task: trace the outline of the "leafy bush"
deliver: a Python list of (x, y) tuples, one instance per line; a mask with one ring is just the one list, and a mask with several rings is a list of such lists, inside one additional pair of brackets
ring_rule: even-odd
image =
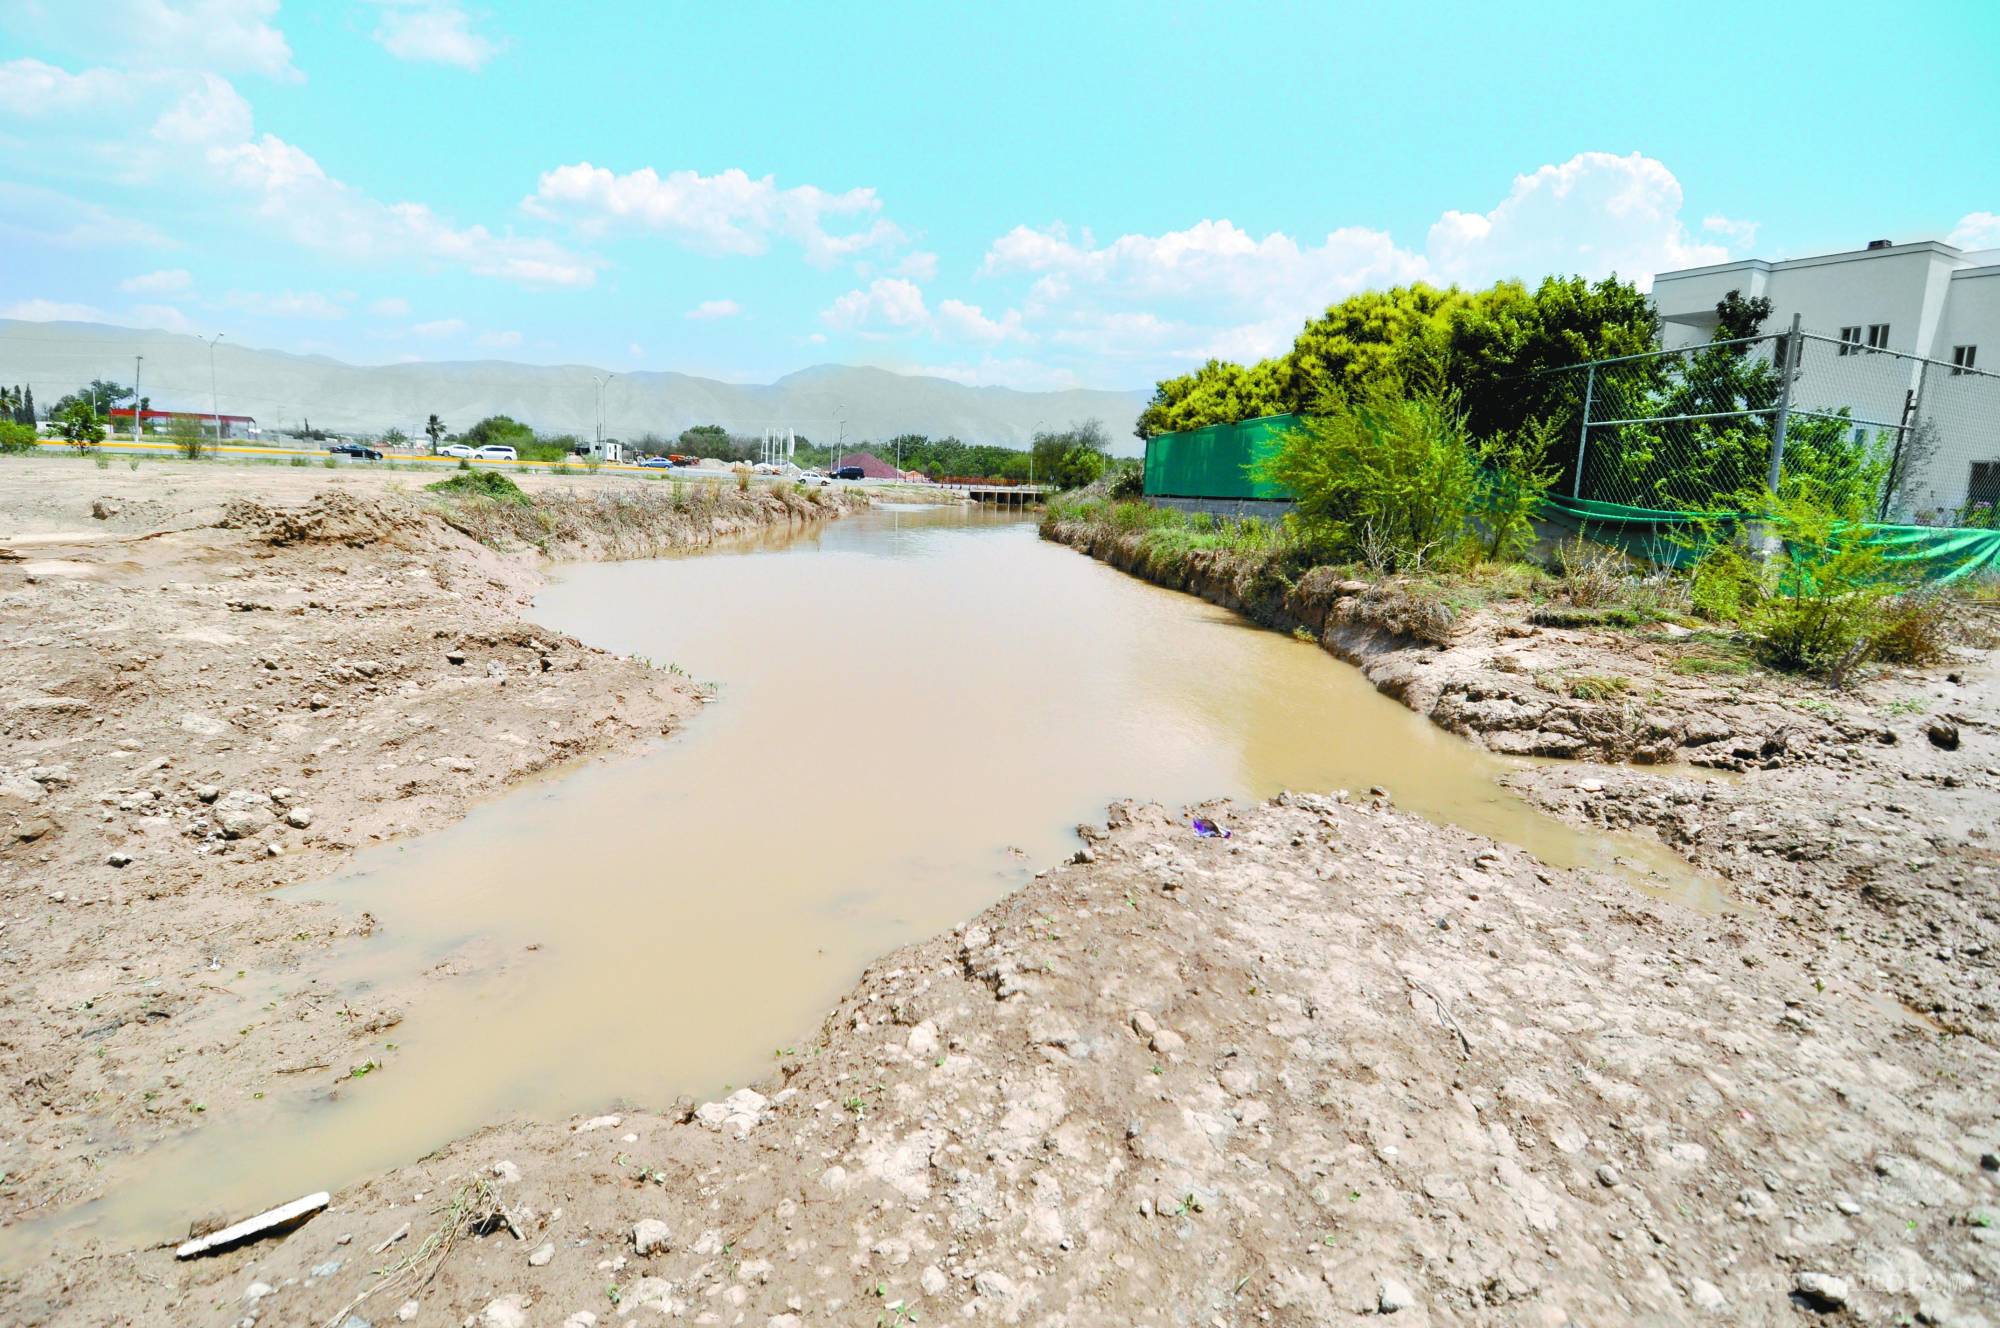
[(1556, 430), (1552, 421), (1536, 420), (1510, 436), (1488, 440), (1480, 449), (1481, 468), (1473, 493), (1472, 518), (1477, 530), (1481, 554), (1489, 559), (1517, 558), (1526, 554), (1536, 541), (1533, 521), (1561, 470), (1549, 461)]
[(175, 416), (168, 426), (168, 437), (185, 460), (200, 460), (206, 454), (207, 444), (200, 422), (183, 416)]
[(1765, 498), (1760, 518), (1780, 546), (1773, 553), (1757, 599), (1743, 610), (1741, 621), (1752, 637), (1760, 660), (1778, 669), (1826, 674), (1839, 681), (1871, 652), (1884, 625), (1887, 602), (1904, 589), (1906, 575), (1867, 534), (1866, 497), (1852, 493), (1835, 502), (1808, 486), (1787, 486), (1787, 492)]
[(1383, 392), (1352, 404), (1333, 396), (1283, 436), (1275, 452), (1258, 466), (1259, 478), (1281, 485), (1295, 496), (1297, 521), (1305, 531), (1335, 547), (1359, 547), (1363, 531), (1385, 543), (1388, 564), (1411, 569), (1462, 540), (1477, 481), (1474, 452), (1457, 398), (1444, 392), (1409, 398)]
[(0, 421), (0, 454), (28, 453), (36, 450), (36, 430), (30, 425), (9, 421)]
[(531, 500), (508, 475), (492, 470), (474, 470), (453, 475), (449, 478), (425, 486), (427, 491), (463, 497), (473, 497), (520, 505), (528, 505)]
[(1120, 470), (1110, 483), (1107, 491), (1110, 498), (1114, 500), (1130, 500), (1142, 498), (1144, 491), (1144, 473), (1142, 467), (1132, 466)]
[(1957, 595), (1942, 587), (1919, 587), (1886, 603), (1881, 624), (1874, 637), (1873, 657), (1888, 663), (1923, 666), (1945, 663), (1950, 657), (1950, 646), (1960, 638), (1959, 624), (1966, 609)]
[(58, 410), (54, 417), (59, 435), (71, 443), (81, 455), (100, 444), (106, 435), (101, 417), (87, 401), (74, 400)]

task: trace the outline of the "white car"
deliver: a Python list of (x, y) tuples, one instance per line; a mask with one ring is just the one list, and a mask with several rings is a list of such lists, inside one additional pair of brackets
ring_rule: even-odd
[(472, 457), (475, 449), (463, 444), (447, 444), (438, 449), (438, 455), (463, 459)]
[(795, 478), (799, 484), (824, 486), (830, 483), (829, 479), (822, 473), (815, 471), (801, 471)]
[(514, 461), (518, 459), (517, 451), (513, 446), (488, 444), (478, 448), (470, 454), (474, 459)]

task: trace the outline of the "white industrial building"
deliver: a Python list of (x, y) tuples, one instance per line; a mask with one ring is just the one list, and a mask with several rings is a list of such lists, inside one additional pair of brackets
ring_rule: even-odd
[(1766, 332), (1785, 332), (1796, 314), (1804, 331), (1833, 339), (1834, 345), (1809, 341), (1797, 362), (1794, 399), (1809, 410), (1847, 408), (1856, 419), (1896, 428), (1921, 424), (1922, 456), (1898, 490), (1898, 515), (1947, 523), (1974, 501), (2000, 503), (2000, 367), (2000, 250), (1966, 251), (1935, 240), (1903, 244), (1875, 241), (1863, 249), (1781, 261), (1752, 259), (1657, 274), (1652, 288), (1666, 349), (1708, 342), (1717, 324), (1716, 304), (1731, 290), (1772, 301)]

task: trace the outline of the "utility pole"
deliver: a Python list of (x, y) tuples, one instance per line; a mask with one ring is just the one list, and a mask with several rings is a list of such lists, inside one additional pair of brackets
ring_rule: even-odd
[(596, 379), (597, 395), (596, 456), (603, 458), (603, 425), (604, 393), (606, 385), (616, 374), (606, 374)]
[(1040, 435), (1045, 421), (1038, 419), (1035, 423), (1033, 433), (1028, 451), (1028, 480), (1030, 489), (1034, 486), (1034, 453), (1036, 440)]
[(133, 395), (133, 443), (138, 444), (141, 438), (141, 406), (142, 398), (140, 394), (141, 374), (143, 355), (135, 355), (135, 369)]
[(216, 376), (214, 352), (216, 343), (222, 339), (225, 334), (217, 333), (214, 337), (207, 339), (210, 352), (211, 372), (212, 419), (215, 431), (215, 442), (219, 448), (222, 438), (219, 410), (219, 398), (216, 386)]

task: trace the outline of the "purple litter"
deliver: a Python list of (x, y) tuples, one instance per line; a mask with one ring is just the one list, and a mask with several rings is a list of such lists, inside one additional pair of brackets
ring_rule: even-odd
[(1206, 838), (1215, 837), (1228, 838), (1232, 836), (1230, 830), (1204, 818), (1192, 818), (1191, 825), (1198, 837)]

